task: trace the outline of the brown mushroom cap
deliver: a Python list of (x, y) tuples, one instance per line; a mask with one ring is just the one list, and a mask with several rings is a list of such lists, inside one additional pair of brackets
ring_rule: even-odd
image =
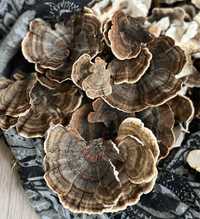
[(117, 142), (121, 142), (129, 136), (132, 136), (137, 138), (138, 140), (138, 142), (142, 143), (143, 147), (144, 147), (148, 150), (150, 150), (155, 160), (157, 160), (160, 152), (156, 137), (155, 137), (153, 133), (150, 129), (146, 128), (140, 119), (136, 118), (129, 117), (124, 120), (119, 127), (118, 132)]
[(159, 106), (149, 108), (137, 113), (136, 116), (142, 120), (147, 128), (149, 128), (153, 132), (157, 139), (160, 151), (160, 159), (166, 157), (175, 142), (175, 137), (173, 132), (174, 122), (175, 124), (174, 114), (171, 108), (168, 104), (164, 104)]
[(154, 37), (143, 28), (144, 19), (140, 17), (139, 18), (135, 18), (125, 15), (122, 11), (118, 10), (120, 11), (115, 12), (112, 18), (112, 25), (111, 29), (108, 33), (108, 37), (110, 41), (113, 54), (119, 59), (121, 60), (134, 58), (140, 53), (142, 45), (143, 44), (150, 42), (153, 38)]
[(32, 109), (30, 109), (27, 113), (22, 116), (21, 115), (17, 121), (16, 126), (16, 128), (18, 133), (22, 136), (27, 138), (31, 138), (42, 137), (48, 129), (50, 125), (51, 118), (48, 113), (44, 112), (37, 112)]
[(102, 59), (99, 57), (95, 58), (95, 63), (90, 62), (91, 58), (88, 54), (84, 54), (74, 63), (72, 71), (72, 79), (75, 84), (86, 92), (87, 96), (92, 99), (102, 96), (108, 95), (112, 92), (112, 88), (110, 84), (110, 71), (106, 69), (106, 62)]
[(134, 58), (126, 60), (121, 60), (115, 59), (110, 62), (108, 66), (109, 71), (110, 69), (111, 75), (111, 76), (115, 84), (129, 83), (131, 84), (136, 82), (141, 79), (142, 75), (143, 76), (150, 65), (150, 63), (152, 56), (148, 49), (147, 48), (143, 48), (137, 57), (138, 58)]
[(67, 81), (57, 85), (52, 89), (43, 86), (38, 82), (34, 85), (30, 92), (30, 101), (31, 107), (29, 111), (18, 119), (16, 126), (18, 133), (25, 137), (42, 137), (45, 133), (49, 127), (51, 123), (55, 124), (65, 122), (66, 120), (68, 121), (69, 114), (77, 109), (80, 105), (82, 100), (82, 96), (72, 82)]
[(25, 58), (30, 62), (39, 64), (43, 68), (56, 69), (60, 67), (64, 64), (64, 60), (68, 57), (70, 53), (69, 48), (73, 35), (73, 27), (65, 27), (59, 24), (56, 25), (54, 31), (50, 26), (50, 25), (41, 19), (34, 19), (30, 24), (30, 29), (23, 40), (22, 45), (22, 51)]
[(140, 111), (148, 107), (152, 106), (159, 105), (174, 97), (181, 88), (182, 81), (180, 79), (176, 79), (175, 75), (179, 73), (183, 67), (185, 63), (185, 56), (183, 51), (179, 47), (174, 45), (174, 41), (170, 38), (165, 36), (161, 36), (163, 37), (156, 38), (153, 42), (149, 44), (149, 49), (152, 54), (152, 58), (151, 63), (149, 68), (139, 81), (134, 84), (129, 84), (125, 83), (121, 84), (114, 84), (112, 87), (112, 95), (104, 96), (103, 98), (107, 103), (116, 108), (123, 111), (128, 112), (133, 112)]
[(186, 130), (188, 130), (188, 128), (189, 124), (192, 119), (194, 115), (194, 109), (192, 101), (187, 97), (182, 95), (177, 95), (176, 97), (167, 102), (171, 108), (173, 110), (176, 122), (180, 123), (184, 123), (183, 124)]
[(137, 138), (133, 136), (128, 135), (121, 140), (118, 145), (122, 159), (125, 160), (125, 171), (131, 183), (139, 184), (151, 181), (155, 174), (156, 168), (154, 157), (150, 148), (147, 146)]
[(48, 185), (58, 194), (63, 206), (74, 212), (89, 213), (102, 213), (104, 209), (106, 209), (114, 205), (117, 201), (121, 191), (120, 184), (114, 173), (114, 168), (112, 164), (111, 154), (107, 153), (107, 148), (111, 148), (117, 155), (119, 153), (115, 148), (114, 143), (110, 141), (103, 141), (102, 139), (98, 139), (87, 142), (83, 139), (75, 129), (69, 127), (65, 129), (62, 125), (57, 125), (48, 131), (48, 136), (45, 142), (45, 148), (46, 156), (44, 162), (45, 162), (46, 172), (44, 177)]
[(23, 114), (26, 110), (28, 110), (30, 106), (29, 101), (29, 92), (35, 81), (31, 78), (33, 77), (27, 78), (26, 78), (22, 75), (18, 76), (17, 73), (14, 77), (17, 79), (11, 80), (5, 78), (1, 78), (0, 81), (0, 114), (3, 115), (14, 117), (18, 117), (18, 116)]

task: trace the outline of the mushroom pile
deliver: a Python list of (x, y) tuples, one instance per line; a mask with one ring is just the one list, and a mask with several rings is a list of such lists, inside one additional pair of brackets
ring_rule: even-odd
[(150, 192), (155, 184), (157, 173), (157, 165), (160, 159), (165, 158), (173, 147), (178, 146), (193, 116), (194, 112), (192, 101), (182, 93), (185, 82), (185, 77), (179, 77), (187, 62), (186, 52), (171, 37), (160, 34), (155, 34), (153, 26), (148, 25), (145, 17), (133, 17), (122, 10), (117, 10), (109, 17), (101, 20), (92, 10), (87, 8), (78, 14), (65, 18), (63, 22), (53, 24), (37, 18), (31, 22), (27, 33), (22, 43), (22, 52), (26, 60), (35, 66), (35, 70), (30, 73), (18, 71), (8, 79), (0, 78), (0, 126), (3, 130), (14, 126), (19, 134), (27, 138), (43, 137), (46, 156), (44, 160), (45, 173), (44, 177), (48, 185), (58, 196), (62, 204), (73, 212), (84, 213), (98, 213), (119, 211), (138, 202), (142, 194)]

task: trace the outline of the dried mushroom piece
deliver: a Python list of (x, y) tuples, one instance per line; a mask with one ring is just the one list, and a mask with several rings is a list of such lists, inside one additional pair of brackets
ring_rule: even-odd
[(113, 53), (117, 58), (121, 60), (134, 58), (137, 57), (140, 52), (143, 45), (144, 44), (148, 43), (153, 40), (153, 35), (152, 35), (147, 31), (143, 28), (144, 19), (140, 17), (138, 18), (134, 18), (126, 15), (121, 11), (116, 11), (112, 18), (112, 24), (111, 28), (108, 33), (108, 37), (111, 44), (111, 48)]
[(197, 150), (193, 150), (188, 153), (186, 160), (190, 167), (196, 170), (196, 171), (200, 172), (200, 158), (199, 160), (200, 156), (200, 150), (196, 149)]
[(153, 132), (157, 139), (159, 147), (160, 152), (160, 156), (159, 159), (162, 159), (166, 157), (175, 142), (175, 136), (173, 130), (175, 122), (174, 115), (174, 114), (171, 108), (168, 104), (164, 104), (159, 106), (146, 109), (140, 112), (136, 113), (136, 116), (142, 120), (145, 125), (145, 127), (149, 128)]
[(27, 110), (28, 110), (30, 106), (29, 101), (29, 92), (32, 87), (34, 83), (34, 79), (32, 79), (31, 75), (30, 77), (26, 77), (20, 74), (15, 74), (13, 80), (2, 78), (0, 80), (0, 115), (10, 116), (13, 117), (17, 117), (23, 114)]
[(75, 84), (86, 92), (87, 96), (92, 99), (103, 96), (111, 94), (112, 90), (112, 88), (110, 82), (110, 71), (106, 69), (106, 67), (107, 63), (102, 59), (100, 57), (96, 57), (94, 63), (91, 62), (91, 58), (88, 54), (84, 54), (74, 63), (72, 71), (72, 79)]
[(160, 105), (164, 103), (175, 96), (180, 89), (181, 89), (182, 81), (181, 79), (176, 79), (175, 77), (182, 69), (185, 63), (185, 57), (184, 53), (180, 47), (174, 45), (174, 42), (171, 38), (164, 36), (157, 38), (149, 44), (149, 49), (152, 54), (152, 58), (150, 66), (146, 72), (139, 81), (133, 84), (129, 84), (125, 83), (121, 84), (116, 84), (112, 85), (112, 95), (104, 96), (103, 98), (107, 103), (121, 111), (128, 112), (135, 112), (140, 111), (148, 107), (153, 106)]
[(147, 48), (143, 48), (137, 57), (135, 58), (125, 60), (121, 60), (115, 59), (110, 62), (108, 66), (109, 71), (110, 69), (111, 75), (111, 76), (115, 84), (129, 83), (130, 84), (134, 83), (141, 79), (142, 75), (143, 76), (150, 65), (150, 62), (152, 58), (152, 56), (148, 49)]
[[(118, 201), (121, 190), (120, 183), (115, 173), (112, 162), (112, 156), (114, 155), (118, 156), (118, 151), (112, 141), (105, 141), (102, 139), (97, 139), (86, 142), (75, 129), (68, 127), (66, 128), (60, 125), (57, 125), (49, 130), (47, 138), (45, 141), (45, 148), (46, 156), (44, 161), (46, 169), (46, 172), (44, 177), (49, 187), (53, 189), (58, 195), (63, 206), (74, 212), (87, 213), (101, 213), (105, 210), (113, 206)], [(111, 149), (112, 153), (108, 153)]]
[(64, 64), (65, 59), (69, 56), (70, 53), (69, 46), (72, 40), (73, 34), (73, 29), (71, 25), (66, 27), (60, 24), (55, 24), (55, 30), (51, 28), (51, 26), (47, 23), (41, 19), (34, 19), (30, 24), (29, 32), (26, 35), (22, 42), (22, 51), (25, 58), (30, 62), (39, 65), (43, 68), (49, 68), (54, 70), (60, 67)]
[(177, 95), (176, 97), (167, 102), (167, 103), (171, 108), (174, 113), (175, 121), (178, 123), (182, 124), (182, 125), (186, 131), (188, 131), (188, 127), (194, 115), (194, 109), (192, 101), (187, 97), (182, 95)]

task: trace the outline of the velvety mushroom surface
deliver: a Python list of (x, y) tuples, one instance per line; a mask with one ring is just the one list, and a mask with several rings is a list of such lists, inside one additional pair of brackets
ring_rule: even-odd
[[(70, 126), (65, 127), (61, 125), (52, 126), (48, 131), (48, 135), (45, 141), (45, 148), (46, 156), (44, 162), (46, 170), (45, 175), (45, 179), (47, 183), (58, 195), (63, 205), (74, 212), (99, 213), (106, 212), (110, 212), (126, 208), (127, 206), (137, 202), (142, 193), (148, 192), (152, 189), (157, 173), (156, 164), (159, 153), (158, 145), (155, 137), (149, 129), (144, 127), (143, 123), (139, 119), (133, 118), (128, 118), (120, 124), (117, 139), (113, 140), (101, 138), (91, 139), (85, 140), (77, 129)], [(83, 113), (79, 112), (79, 115)]]

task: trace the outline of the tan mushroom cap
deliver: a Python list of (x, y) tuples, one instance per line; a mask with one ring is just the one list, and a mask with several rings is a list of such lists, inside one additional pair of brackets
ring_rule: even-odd
[(152, 58), (152, 56), (148, 49), (144, 47), (136, 58), (134, 58), (126, 60), (121, 60), (115, 59), (110, 62), (108, 66), (108, 68), (111, 72), (111, 76), (115, 84), (129, 83), (130, 84), (135, 83), (139, 80), (140, 80), (142, 76), (143, 76), (150, 65), (150, 62)]
[(115, 12), (112, 18), (112, 25), (111, 29), (108, 33), (108, 37), (111, 44), (111, 48), (113, 53), (117, 58), (121, 60), (135, 58), (140, 52), (143, 44), (150, 42), (153, 38), (154, 37), (143, 28), (144, 19), (140, 17), (139, 18), (135, 18), (125, 15), (122, 11), (118, 10), (120, 11)]
[(31, 90), (30, 95), (30, 102), (33, 108), (40, 112), (45, 111), (43, 112), (48, 112), (55, 115), (59, 115), (60, 113), (67, 114), (76, 110), (80, 105), (82, 100), (82, 96), (79, 91), (77, 87), (75, 87), (71, 81), (66, 81), (57, 85), (56, 89), (50, 89), (41, 85), (38, 81)]
[(147, 149), (150, 149), (155, 159), (157, 159), (160, 153), (158, 144), (156, 138), (151, 130), (145, 127), (144, 126), (143, 122), (139, 119), (130, 117), (131, 118), (126, 118), (121, 124), (118, 131), (118, 137), (117, 141), (119, 142), (125, 138), (127, 136), (133, 136), (139, 139)]
[(174, 113), (175, 119), (178, 123), (185, 123), (185, 129), (188, 130), (188, 126), (194, 115), (194, 107), (192, 101), (187, 97), (182, 95), (178, 95), (166, 103), (171, 107), (171, 108)]
[(65, 59), (70, 55), (69, 46), (73, 36), (72, 27), (65, 27), (59, 24), (55, 25), (55, 30), (52, 29), (50, 25), (41, 19), (34, 19), (30, 24), (30, 30), (26, 35), (22, 42), (22, 51), (24, 56), (29, 62), (39, 64), (43, 68), (57, 69), (63, 65)]
[(111, 155), (107, 152), (107, 148), (111, 149), (115, 154), (119, 154), (112, 141), (104, 141), (101, 139), (97, 139), (87, 142), (83, 139), (75, 129), (68, 127), (66, 128), (61, 125), (57, 125), (49, 130), (47, 138), (45, 141), (45, 148), (46, 156), (44, 162), (46, 168), (45, 179), (48, 185), (58, 194), (63, 206), (76, 213), (102, 213), (104, 209), (106, 209), (114, 205), (118, 201), (121, 190), (120, 184), (115, 175)]
[(120, 154), (125, 162), (125, 170), (128, 177), (131, 183), (138, 184), (139, 184), (151, 181), (155, 174), (156, 168), (154, 157), (150, 148), (143, 143), (145, 142), (140, 141), (138, 138), (131, 135), (128, 135), (125, 137), (119, 142), (118, 147), (120, 151)]
[(142, 120), (147, 128), (149, 128), (153, 132), (157, 139), (160, 151), (160, 155), (159, 159), (162, 159), (166, 157), (175, 142), (175, 138), (173, 130), (175, 121), (174, 114), (174, 113), (171, 108), (168, 104), (164, 104), (159, 106), (149, 108), (137, 113), (136, 116)]
[(139, 81), (134, 84), (129, 84), (125, 83), (121, 84), (116, 84), (112, 85), (112, 95), (104, 96), (103, 98), (107, 103), (121, 111), (128, 112), (135, 112), (140, 111), (148, 107), (153, 106), (160, 105), (167, 101), (176, 95), (179, 90), (181, 89), (182, 81), (181, 79), (176, 79), (175, 75), (179, 73), (183, 67), (185, 63), (185, 56), (183, 51), (179, 47), (174, 45), (174, 41), (170, 38), (165, 36), (161, 36), (163, 37), (156, 38), (153, 42), (149, 44), (149, 49), (152, 54), (152, 58), (150, 66), (146, 72)]
[(0, 114), (13, 117), (17, 117), (21, 115), (27, 110), (28, 110), (30, 106), (29, 101), (29, 92), (34, 83), (34, 78), (33, 80), (31, 76), (27, 78), (22, 75), (17, 75), (17, 74), (13, 77), (16, 77), (16, 79), (10, 80), (11, 79), (1, 78), (0, 81)]
[(200, 172), (200, 158), (199, 160), (200, 156), (200, 150), (198, 149), (194, 150), (193, 150), (188, 153), (186, 160), (187, 162), (190, 166), (192, 168), (199, 172)]
[(92, 99), (103, 96), (111, 94), (112, 90), (112, 88), (110, 82), (110, 71), (106, 69), (106, 67), (107, 63), (102, 59), (100, 57), (96, 57), (94, 63), (91, 62), (91, 58), (88, 54), (84, 54), (74, 63), (72, 71), (72, 79), (75, 84), (86, 92), (87, 96)]

